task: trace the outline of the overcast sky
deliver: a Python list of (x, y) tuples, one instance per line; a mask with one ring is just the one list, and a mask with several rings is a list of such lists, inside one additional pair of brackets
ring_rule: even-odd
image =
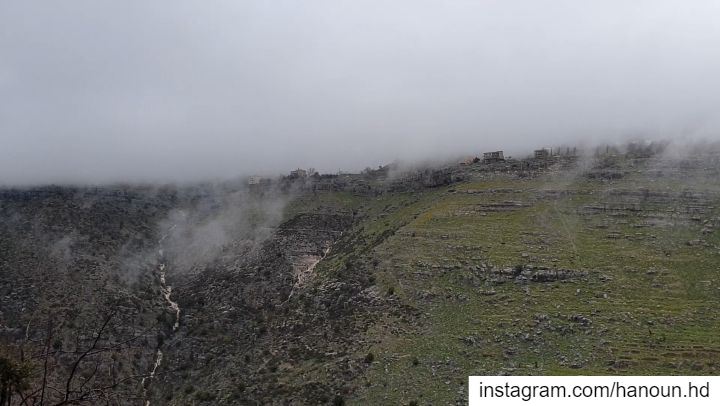
[(0, 0), (0, 183), (99, 182), (146, 180), (191, 180), (256, 173), (276, 173), (296, 167), (314, 167), (327, 172), (357, 169), (390, 161), (496, 149), (517, 152), (569, 140), (618, 139), (624, 137), (720, 138), (720, 0), (567, 0), (426, 1), (200, 0), (85, 0)]

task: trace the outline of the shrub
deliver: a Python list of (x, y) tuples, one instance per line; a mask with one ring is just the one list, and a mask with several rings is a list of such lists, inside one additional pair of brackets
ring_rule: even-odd
[(17, 363), (8, 358), (4, 357), (0, 354), (0, 394), (4, 396), (13, 394), (17, 391), (19, 393), (29, 388), (29, 384), (28, 380), (31, 373), (30, 367), (25, 364)]
[(195, 398), (200, 401), (204, 401), (205, 402), (214, 400), (216, 396), (212, 393), (207, 391), (200, 391), (196, 393)]
[(364, 362), (369, 364), (373, 362), (374, 360), (374, 354), (371, 352), (369, 352), (364, 358)]

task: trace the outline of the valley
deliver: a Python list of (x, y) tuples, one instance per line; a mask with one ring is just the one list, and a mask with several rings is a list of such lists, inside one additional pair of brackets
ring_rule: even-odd
[(0, 190), (0, 354), (18, 368), (23, 381), (12, 402), (43, 397), (53, 403), (178, 404), (467, 404), (467, 375), (646, 375), (717, 375), (720, 368), (720, 315), (720, 230), (720, 155), (708, 150), (681, 158), (621, 151), (586, 155), (562, 154), (546, 157), (405, 169), (388, 166), (358, 174), (295, 176), (250, 186), (240, 181), (217, 185), (62, 187)]

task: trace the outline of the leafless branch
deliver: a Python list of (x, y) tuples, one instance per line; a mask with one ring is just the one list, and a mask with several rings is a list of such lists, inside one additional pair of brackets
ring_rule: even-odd
[(85, 358), (93, 351), (96, 349), (98, 343), (101, 338), (102, 334), (109, 323), (114, 316), (116, 312), (112, 312), (106, 319), (98, 331), (91, 347), (88, 348), (74, 363), (69, 376), (66, 383), (65, 395), (63, 401), (57, 404), (58, 405), (66, 404), (70, 402), (70, 396), (73, 392), (71, 389), (73, 380), (77, 371), (78, 367), (83, 360)]

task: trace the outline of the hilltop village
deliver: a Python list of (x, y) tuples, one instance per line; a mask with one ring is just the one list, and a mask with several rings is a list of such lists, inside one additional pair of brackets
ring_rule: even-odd
[[(277, 182), (284, 185), (300, 185), (304, 188), (333, 191), (350, 190), (356, 193), (376, 193), (409, 190), (417, 188), (447, 185), (467, 179), (471, 174), (494, 173), (512, 173), (521, 178), (533, 178), (549, 170), (562, 170), (576, 167), (579, 161), (600, 163), (600, 167), (594, 168), (589, 176), (604, 178), (619, 177), (623, 174), (611, 168), (619, 160), (627, 161), (631, 165), (657, 156), (665, 150), (667, 142), (634, 142), (623, 145), (611, 145), (599, 146), (586, 150), (569, 146), (537, 149), (526, 157), (516, 158), (506, 155), (503, 150), (484, 152), (478, 156), (466, 156), (455, 161), (424, 166), (411, 166), (392, 163), (374, 169), (369, 167), (357, 174), (339, 172), (335, 174), (320, 174), (314, 168), (293, 170), (288, 174), (279, 178), (252, 176), (247, 178), (246, 183), (252, 189), (261, 189)], [(608, 167), (604, 171), (602, 165)]]

